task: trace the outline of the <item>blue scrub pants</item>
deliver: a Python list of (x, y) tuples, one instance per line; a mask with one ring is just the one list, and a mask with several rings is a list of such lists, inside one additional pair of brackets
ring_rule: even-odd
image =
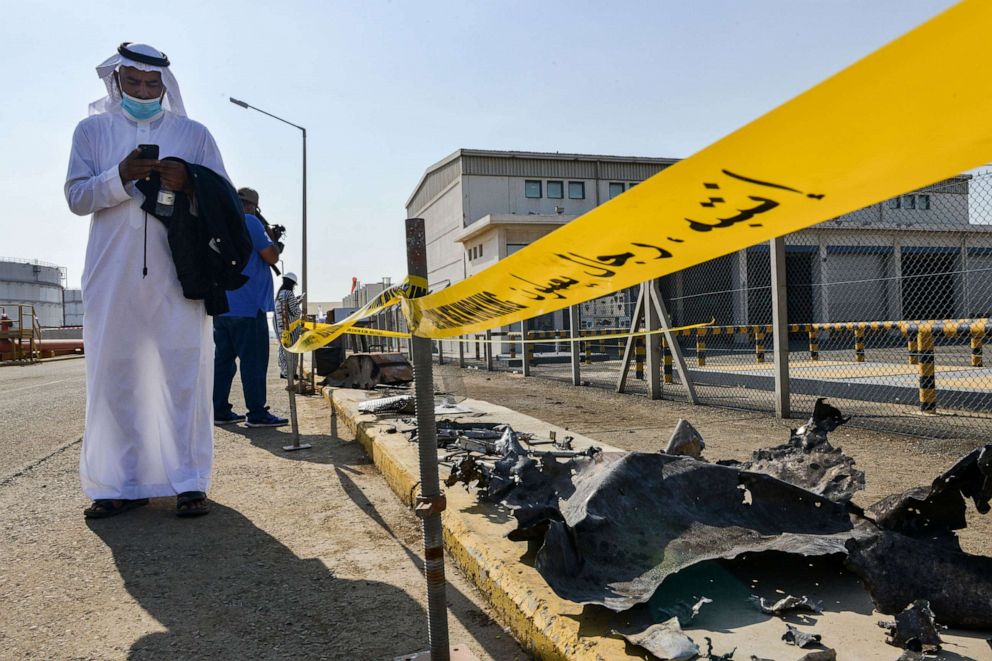
[(238, 369), (235, 359), (239, 361), (243, 391), (249, 420), (263, 418), (266, 412), (266, 383), (269, 355), (269, 338), (266, 314), (260, 310), (254, 318), (229, 316), (213, 317), (215, 351), (213, 401), (215, 418), (223, 418), (233, 410), (229, 398), (234, 376)]

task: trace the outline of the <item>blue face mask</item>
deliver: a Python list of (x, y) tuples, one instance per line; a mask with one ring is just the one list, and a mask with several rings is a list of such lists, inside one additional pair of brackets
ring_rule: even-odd
[(136, 120), (141, 121), (150, 119), (162, 112), (161, 99), (157, 98), (153, 99), (139, 99), (122, 92), (121, 108)]

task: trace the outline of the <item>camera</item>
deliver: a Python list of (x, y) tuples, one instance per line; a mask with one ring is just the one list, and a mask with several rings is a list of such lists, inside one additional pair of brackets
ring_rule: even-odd
[(280, 240), (286, 234), (286, 228), (282, 225), (269, 223), (264, 217), (259, 210), (256, 210), (256, 216), (261, 221), (266, 232), (270, 239), (277, 247), (279, 253), (282, 253), (284, 248), (284, 243)]

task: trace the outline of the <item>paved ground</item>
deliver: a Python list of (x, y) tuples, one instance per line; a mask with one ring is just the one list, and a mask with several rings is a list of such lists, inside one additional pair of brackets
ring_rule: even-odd
[(79, 438), (83, 430), (85, 407), (85, 362), (79, 358), (67, 358), (30, 365), (9, 365), (0, 367), (0, 481), (65, 444)]
[[(216, 434), (214, 512), (200, 520), (176, 519), (173, 499), (158, 499), (149, 507), (108, 520), (85, 522), (80, 512), (87, 502), (79, 490), (77, 471), (79, 446), (76, 442), (37, 463), (37, 459), (82, 429), (77, 409), (44, 406), (56, 370), (82, 370), (82, 361), (23, 368), (24, 383), (16, 409), (3, 397), (4, 411), (38, 442), (14, 448), (4, 436), (4, 467), (37, 464), (0, 484), (0, 658), (78, 659), (183, 658), (275, 659), (302, 658), (388, 659), (425, 648), (427, 644), (419, 523), (389, 490), (360, 447), (340, 428), (341, 438), (330, 438), (327, 406), (319, 397), (301, 400), (301, 430), (314, 449), (289, 455), (280, 448), (289, 441), (288, 428), (273, 430), (223, 429)], [(480, 594), (450, 567), (449, 616), (452, 642), (465, 642), (482, 660), (526, 658), (513, 639), (491, 620)], [(288, 410), (279, 379), (270, 379), (269, 401), (277, 412)], [(61, 411), (64, 419), (47, 421), (51, 411)]]

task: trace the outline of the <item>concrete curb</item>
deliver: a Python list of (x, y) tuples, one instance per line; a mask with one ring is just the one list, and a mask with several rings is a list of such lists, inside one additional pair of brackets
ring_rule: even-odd
[[(475, 495), (457, 486), (446, 490), (448, 506), (442, 517), (445, 547), (449, 555), (471, 579), (493, 607), (497, 618), (529, 652), (542, 659), (575, 659), (590, 660), (628, 657), (623, 639), (600, 636), (603, 626), (589, 624), (599, 618), (582, 616), (583, 606), (557, 597), (534, 568), (521, 560), (527, 546), (506, 540), (505, 534), (514, 527), (513, 520), (495, 508), (477, 502)], [(379, 421), (372, 415), (359, 413), (356, 406), (367, 397), (363, 391), (325, 388), (323, 393), (340, 418), (355, 434), (396, 495), (407, 505), (412, 507), (419, 483), (416, 447), (401, 434), (387, 432), (391, 421)], [(485, 413), (477, 420), (508, 422), (517, 430), (545, 434), (553, 428), (561, 435), (570, 432), (511, 410), (484, 402), (466, 400), (463, 404)], [(590, 440), (577, 436), (574, 443), (579, 448), (592, 444)], [(598, 444), (606, 450), (615, 449)]]

